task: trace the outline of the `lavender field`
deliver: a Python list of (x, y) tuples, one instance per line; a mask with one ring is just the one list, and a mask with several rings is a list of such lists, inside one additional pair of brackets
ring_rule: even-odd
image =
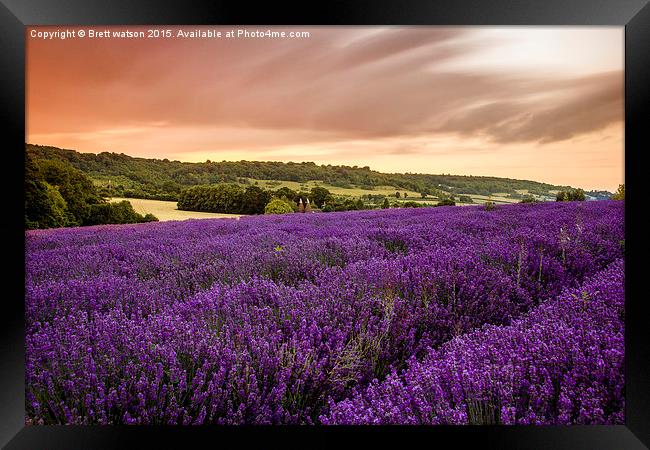
[(500, 205), (490, 212), (482, 207), (446, 207), (244, 217), (239, 220), (205, 220), (26, 231), (26, 420), (28, 424), (600, 424), (624, 422), (624, 201)]

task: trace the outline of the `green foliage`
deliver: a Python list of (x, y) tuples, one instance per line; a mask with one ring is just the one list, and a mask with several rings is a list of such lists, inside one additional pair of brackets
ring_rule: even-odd
[(399, 199), (401, 196), (400, 192), (396, 192), (395, 195), (395, 197)]
[(390, 204), (388, 198), (385, 198), (382, 205), (382, 209), (386, 209), (390, 208)]
[(445, 198), (438, 202), (436, 206), (454, 206), (456, 205), (455, 201), (449, 198)]
[(65, 212), (66, 208), (65, 201), (56, 188), (43, 180), (38, 167), (27, 153), (25, 153), (25, 176), (24, 183), (25, 215), (25, 227), (28, 229), (47, 228), (64, 226), (66, 222)]
[(37, 163), (42, 180), (53, 186), (57, 187), (60, 194), (65, 201), (67, 221), (66, 225), (77, 226), (84, 224), (90, 214), (89, 205), (101, 203), (103, 201), (97, 192), (91, 180), (82, 172), (65, 163), (59, 161), (43, 160)]
[(337, 212), (358, 210), (362, 210), (372, 208), (365, 205), (363, 200), (359, 199), (355, 200), (348, 198), (333, 198), (320, 210), (323, 212)]
[(459, 198), (459, 202), (464, 203), (468, 203), (472, 204), (474, 203), (473, 199), (469, 196), (465, 195), (460, 195)]
[(86, 221), (85, 225), (114, 224), (130, 224), (157, 221), (158, 219), (151, 214), (143, 216), (136, 212), (129, 201), (125, 200), (119, 202), (94, 204), (90, 206), (90, 213)]
[(28, 152), (37, 160), (47, 159), (63, 161), (82, 171), (105, 186), (111, 181), (110, 196), (119, 196), (158, 199), (178, 199), (182, 190), (191, 186), (215, 184), (236, 183), (244, 179), (293, 181), (303, 183), (312, 180), (318, 180), (331, 185), (341, 187), (361, 186), (368, 188), (383, 186), (393, 186), (402, 190), (409, 190), (439, 197), (444, 190), (453, 194), (472, 194), (489, 195), (495, 193), (516, 193), (516, 190), (526, 189), (532, 194), (549, 195), (549, 190), (569, 189), (569, 186), (554, 186), (550, 184), (504, 178), (421, 174), (388, 174), (372, 171), (369, 167), (318, 165), (312, 162), (295, 163), (236, 161), (193, 163), (154, 159), (136, 158), (121, 154), (104, 152), (99, 154), (83, 153), (51, 147), (26, 144)]
[(558, 192), (556, 196), (556, 201), (585, 201), (585, 192), (581, 189), (570, 189), (572, 190), (562, 191)]
[(519, 203), (537, 203), (540, 201), (535, 198), (531, 196), (527, 196), (523, 198), (522, 198)]
[(65, 200), (61, 194), (58, 187), (53, 186), (46, 182), (44, 182), (46, 189), (46, 195), (47, 201), (51, 206), (51, 217), (52, 221), (49, 226), (52, 227), (61, 227), (66, 226), (68, 222), (66, 213), (68, 208)]
[(242, 214), (245, 206), (248, 208), (257, 207), (259, 203), (265, 196), (264, 192), (259, 187), (253, 186), (247, 187), (248, 195), (239, 185), (233, 184), (220, 184), (222, 185), (202, 186), (197, 186), (189, 188), (181, 192), (177, 207), (181, 210), (210, 212), (217, 213)]
[(266, 206), (264, 212), (266, 214), (280, 214), (293, 213), (294, 209), (292, 205), (286, 201), (281, 199), (272, 199)]
[(486, 201), (484, 205), (484, 210), (487, 211), (491, 211), (495, 209), (496, 208), (496, 204), (492, 201)]
[(260, 214), (264, 213), (265, 207), (271, 200), (272, 197), (271, 192), (264, 190), (256, 186), (248, 186), (243, 194), (241, 213), (244, 214)]
[(371, 203), (379, 206), (383, 203), (386, 198), (386, 196), (382, 194), (364, 194), (360, 196), (361, 200), (362, 200), (367, 203)]
[(295, 191), (287, 187), (282, 187), (274, 192), (273, 196), (277, 198), (281, 198), (285, 197), (292, 202), (293, 202), (298, 200), (298, 193)]
[(319, 208), (325, 203), (332, 199), (332, 195), (328, 189), (321, 187), (315, 187), (311, 189), (310, 194), (311, 199), (315, 205)]
[(625, 200), (625, 184), (620, 184), (615, 194), (612, 195), (611, 199), (616, 200)]
[(107, 203), (100, 195), (90, 179), (81, 171), (62, 161), (41, 160), (36, 163), (26, 151), (25, 156), (25, 227), (29, 229), (34, 228), (47, 228), (69, 226), (81, 226), (114, 223), (134, 223), (158, 220), (152, 215), (142, 216), (134, 211), (130, 203), (125, 201), (118, 204)]
[(424, 207), (428, 205), (413, 201), (406, 201), (408, 202), (404, 202), (400, 205), (403, 207), (412, 208)]

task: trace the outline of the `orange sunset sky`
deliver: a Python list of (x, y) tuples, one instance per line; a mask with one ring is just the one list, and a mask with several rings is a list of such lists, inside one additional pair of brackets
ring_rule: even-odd
[[(55, 31), (57, 27), (26, 27), (26, 142), (91, 152), (111, 151), (136, 156), (188, 161), (231, 160), (313, 161), (319, 164), (366, 165), (383, 172), (409, 172), (499, 176), (613, 191), (624, 181), (623, 27), (298, 27), (200, 27), (225, 32), (234, 29), (289, 31), (309, 31), (310, 37), (278, 39), (242, 38), (201, 39), (42, 39), (30, 37), (30, 29)], [(171, 29), (174, 35), (180, 27), (158, 27)], [(144, 30), (151, 27), (127, 27)]]

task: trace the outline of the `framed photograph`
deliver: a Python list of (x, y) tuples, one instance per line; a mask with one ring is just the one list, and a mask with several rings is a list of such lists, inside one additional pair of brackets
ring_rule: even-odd
[(640, 155), (649, 146), (645, 132), (650, 82), (650, 7), (645, 0), (474, 2), (333, 2), (297, 7), (216, 2), (1, 1), (0, 10), (1, 106), (7, 126), (5, 188), (6, 286), (2, 347), (2, 444), (8, 449), (175, 448), (233, 439), (240, 445), (330, 447), (361, 437), (367, 444), (404, 445), (415, 440), (475, 447), (545, 449), (641, 449), (650, 447), (647, 328), (644, 313), (641, 213)]

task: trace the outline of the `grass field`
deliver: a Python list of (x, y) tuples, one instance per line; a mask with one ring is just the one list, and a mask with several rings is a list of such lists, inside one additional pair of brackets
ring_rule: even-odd
[[(272, 180), (245, 178), (246, 182), (235, 183), (244, 188), (251, 185), (256, 185), (263, 189), (274, 190), (286, 187), (296, 191), (304, 191), (308, 192), (313, 188), (318, 186), (328, 189), (332, 194), (353, 199), (357, 199), (364, 195), (383, 195), (389, 197), (390, 201), (395, 201), (395, 193), (400, 191), (402, 201), (415, 201), (430, 204), (436, 204), (440, 199), (436, 197), (428, 197), (423, 199), (418, 192), (407, 190), (393, 186), (377, 186), (372, 189), (354, 186), (348, 188), (336, 186), (317, 180), (311, 180), (304, 182), (300, 182), (284, 180)], [(181, 220), (195, 217), (191, 212), (178, 211), (174, 202), (160, 202), (151, 200), (133, 200), (137, 203), (132, 203), (135, 208), (141, 207), (155, 215), (157, 213), (147, 210), (147, 208), (162, 208), (159, 213), (169, 218), (159, 220)], [(488, 201), (500, 204), (518, 203), (520, 199), (510, 197), (505, 193), (495, 193), (490, 196), (475, 194), (458, 193), (454, 196), (465, 195), (471, 197), (475, 204), (483, 204)], [(119, 182), (129, 188), (135, 187), (127, 178), (112, 181)], [(218, 216), (233, 217), (230, 215), (223, 215), (208, 213), (195, 213), (200, 215), (196, 217), (212, 217)], [(108, 184), (106, 180), (95, 178), (94, 183), (98, 186), (104, 187)], [(550, 195), (539, 200), (552, 200), (556, 191), (549, 191)], [(528, 194), (528, 190), (520, 189), (515, 192), (524, 195)], [(169, 203), (170, 205), (158, 205), (158, 203)], [(406, 192), (407, 198), (402, 197)], [(462, 204), (457, 201), (458, 206)]]
[(164, 201), (143, 199), (123, 198), (112, 198), (111, 201), (114, 202), (125, 200), (129, 201), (132, 205), (135, 211), (141, 214), (145, 214), (150, 213), (154, 215), (161, 221), (167, 221), (193, 219), (216, 218), (239, 218), (241, 215), (188, 211), (178, 210), (176, 201)]
[(373, 195), (394, 195), (398, 190), (402, 195), (405, 191), (409, 197), (418, 198), (422, 197), (417, 192), (391, 186), (378, 186), (371, 190), (357, 187), (349, 188), (344, 188), (335, 186), (319, 181), (312, 180), (303, 183), (291, 181), (269, 180), (264, 180), (248, 179), (251, 184), (257, 182), (260, 187), (267, 189), (271, 189), (275, 190), (283, 187), (287, 187), (296, 191), (308, 191), (317, 186), (323, 187), (329, 190), (333, 194), (352, 197), (357, 197), (368, 194)]

